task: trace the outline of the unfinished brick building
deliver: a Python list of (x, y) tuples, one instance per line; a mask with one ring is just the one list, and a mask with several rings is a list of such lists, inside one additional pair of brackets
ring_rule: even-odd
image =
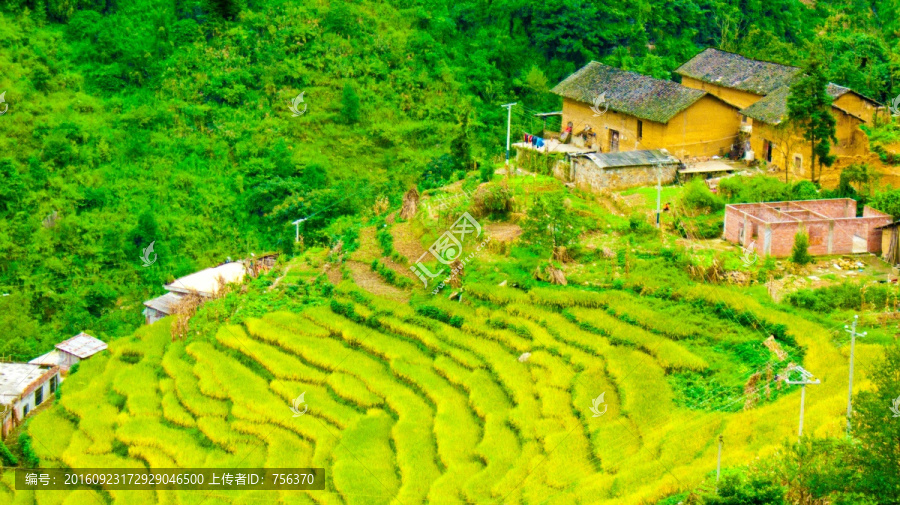
[(882, 230), (878, 228), (891, 222), (891, 216), (869, 207), (864, 207), (862, 217), (857, 217), (857, 202), (852, 199), (835, 199), (741, 204), (727, 205), (725, 213), (724, 238), (745, 248), (754, 249), (759, 256), (785, 257), (791, 255), (795, 234), (804, 229), (809, 235), (809, 253), (815, 255), (880, 252)]

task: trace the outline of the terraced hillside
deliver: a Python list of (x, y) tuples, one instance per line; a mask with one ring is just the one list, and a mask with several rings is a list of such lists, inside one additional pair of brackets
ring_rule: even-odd
[[(95, 467), (325, 467), (329, 478), (325, 492), (161, 492), (110, 491), (106, 494), (13, 491), (13, 473), (6, 471), (0, 484), (0, 503), (75, 504), (105, 503), (138, 504), (311, 503), (332, 504), (508, 503), (512, 504), (647, 503), (698, 485), (716, 468), (716, 436), (726, 439), (723, 466), (737, 465), (769, 452), (796, 434), (799, 391), (780, 389), (773, 378), (763, 376), (749, 386), (722, 383), (686, 400), (681, 376), (714, 377), (732, 352), (754, 338), (758, 348), (776, 319), (805, 351), (802, 362), (824, 381), (807, 392), (806, 432), (836, 434), (842, 429), (847, 381), (846, 357), (831, 342), (831, 332), (790, 314), (778, 313), (737, 292), (709, 286), (687, 287), (661, 295), (637, 295), (632, 291), (535, 288), (527, 292), (509, 287), (471, 285), (461, 303), (435, 296), (412, 306), (366, 293), (347, 281), (338, 284), (331, 301), (296, 312), (277, 311), (219, 328), (213, 340), (172, 341), (165, 321), (140, 329), (132, 338), (112, 341), (109, 353), (86, 362), (63, 386), (60, 402), (33, 418), (27, 428), (42, 466)], [(865, 369), (878, 347), (857, 345), (857, 369)], [(297, 418), (288, 407), (302, 392), (309, 411)], [(706, 322), (701, 332), (691, 323), (698, 318)]]

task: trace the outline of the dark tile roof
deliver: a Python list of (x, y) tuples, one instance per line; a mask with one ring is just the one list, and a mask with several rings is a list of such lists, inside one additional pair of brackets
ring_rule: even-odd
[(801, 70), (795, 67), (751, 59), (732, 53), (712, 48), (707, 48), (674, 71), (678, 74), (705, 82), (762, 95), (768, 94), (783, 86), (787, 85)]
[(569, 99), (590, 104), (602, 93), (610, 110), (661, 123), (666, 123), (674, 116), (694, 103), (708, 93), (704, 91), (685, 87), (675, 82), (657, 79), (636, 73), (622, 70), (592, 61), (568, 77), (552, 89), (552, 92)]
[(644, 150), (626, 151), (607, 153), (587, 153), (580, 156), (586, 157), (595, 163), (599, 168), (621, 168), (660, 165), (659, 166), (680, 164), (679, 160), (669, 154), (667, 150), (663, 149), (656, 149), (654, 150)]
[[(752, 119), (775, 125), (779, 124), (787, 113), (787, 99), (790, 93), (790, 86), (784, 86), (775, 90), (751, 105), (741, 110), (741, 113)], [(831, 83), (826, 88), (827, 93), (834, 99), (853, 91), (848, 88)]]

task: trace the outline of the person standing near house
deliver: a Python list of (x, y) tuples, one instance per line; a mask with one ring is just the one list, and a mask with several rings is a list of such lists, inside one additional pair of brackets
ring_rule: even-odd
[(560, 136), (560, 142), (564, 144), (570, 143), (572, 139), (573, 122), (569, 121), (566, 127)]

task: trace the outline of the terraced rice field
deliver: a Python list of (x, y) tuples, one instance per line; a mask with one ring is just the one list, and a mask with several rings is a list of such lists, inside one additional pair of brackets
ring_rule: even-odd
[[(747, 411), (679, 407), (669, 375), (680, 371), (705, 372), (727, 358), (709, 349), (744, 326), (727, 318), (709, 319), (705, 329), (691, 327), (689, 309), (724, 301), (761, 319), (778, 318), (807, 350), (804, 363), (824, 381), (807, 394), (807, 433), (840, 433), (846, 382), (846, 358), (830, 344), (830, 332), (795, 316), (773, 313), (732, 292), (686, 291), (671, 299), (646, 299), (628, 292), (536, 289), (528, 293), (510, 288), (472, 286), (463, 304), (431, 298), (431, 319), (410, 306), (368, 294), (344, 283), (336, 290), (334, 304), (311, 307), (300, 313), (277, 312), (219, 329), (214, 341), (172, 342), (165, 322), (142, 328), (133, 338), (112, 342), (109, 353), (90, 359), (63, 386), (61, 402), (32, 419), (28, 427), (43, 466), (92, 467), (325, 467), (328, 477), (327, 490), (302, 492), (110, 491), (106, 494), (13, 491), (13, 474), (7, 471), (0, 482), (0, 503), (51, 505), (104, 503), (139, 504), (462, 504), (469, 503), (550, 504), (622, 504), (650, 502), (699, 484), (715, 468), (717, 435), (726, 438), (723, 466), (741, 464), (773, 450), (796, 432), (799, 395), (796, 391)], [(877, 348), (858, 346), (858, 370), (866, 368)], [(303, 392), (308, 413), (296, 418), (288, 407)], [(592, 400), (603, 393), (602, 416), (591, 412)], [(442, 315), (458, 317), (454, 326), (441, 322)]]

